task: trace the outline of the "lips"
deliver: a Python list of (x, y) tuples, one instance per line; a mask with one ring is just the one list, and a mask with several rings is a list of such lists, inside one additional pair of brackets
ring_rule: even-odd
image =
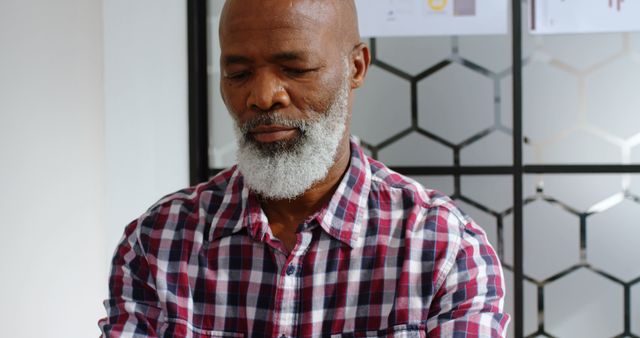
[(298, 130), (297, 128), (288, 126), (272, 125), (261, 125), (250, 130), (249, 133), (256, 141), (266, 143), (271, 142), (275, 142), (289, 139), (293, 137), (297, 134)]

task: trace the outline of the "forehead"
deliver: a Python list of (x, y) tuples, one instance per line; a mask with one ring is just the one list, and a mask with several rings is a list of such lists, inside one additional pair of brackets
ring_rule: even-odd
[(263, 46), (269, 46), (273, 48), (303, 47), (311, 48), (315, 45), (322, 45), (327, 48), (327, 39), (332, 39), (335, 35), (337, 17), (333, 11), (331, 1), (303, 0), (229, 0), (223, 12), (220, 24), (220, 42), (222, 50)]

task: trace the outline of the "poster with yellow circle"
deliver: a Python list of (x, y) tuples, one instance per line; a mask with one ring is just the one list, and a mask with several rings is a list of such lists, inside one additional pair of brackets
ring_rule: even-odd
[(356, 0), (358, 11), (361, 34), (365, 36), (400, 36), (445, 35), (506, 34), (508, 5), (507, 0)]

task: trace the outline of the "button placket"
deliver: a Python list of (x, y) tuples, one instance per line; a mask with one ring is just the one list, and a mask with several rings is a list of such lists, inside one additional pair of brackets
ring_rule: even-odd
[(300, 271), (302, 267), (300, 265), (306, 252), (310, 245), (312, 233), (305, 231), (299, 233), (299, 243), (290, 255), (283, 270), (281, 270), (280, 280), (278, 293), (281, 295), (277, 313), (276, 318), (277, 337), (292, 337), (296, 334), (295, 329), (297, 325), (299, 305), (301, 277)]

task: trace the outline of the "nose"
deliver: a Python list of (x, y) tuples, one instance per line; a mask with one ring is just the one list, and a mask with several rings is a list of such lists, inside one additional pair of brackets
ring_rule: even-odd
[(268, 112), (287, 107), (290, 103), (290, 98), (287, 91), (278, 77), (268, 71), (264, 71), (262, 72), (257, 72), (251, 85), (251, 90), (247, 102), (247, 108), (248, 108), (257, 112)]

